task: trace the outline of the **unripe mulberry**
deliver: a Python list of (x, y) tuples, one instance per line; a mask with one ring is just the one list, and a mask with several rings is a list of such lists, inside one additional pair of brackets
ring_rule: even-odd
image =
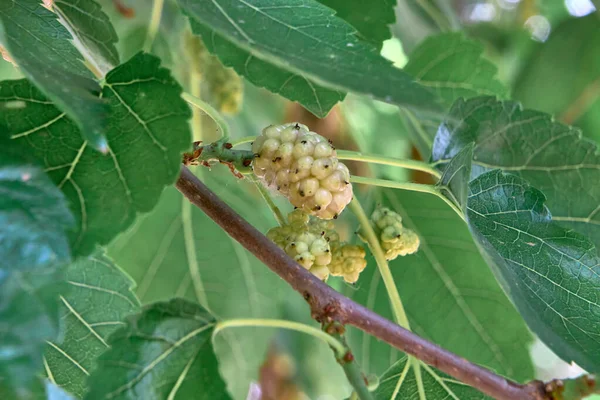
[(353, 194), (349, 171), (345, 165), (338, 161), (335, 149), (326, 139), (316, 133), (312, 132), (304, 125), (296, 123), (290, 123), (277, 126), (270, 126), (264, 129), (262, 133), (253, 143), (252, 149), (255, 154), (253, 165), (254, 173), (269, 187), (277, 189), (280, 193), (287, 197), (294, 206), (320, 218), (325, 219), (337, 218), (352, 198)]
[(367, 264), (365, 257), (366, 253), (363, 247), (359, 245), (341, 244), (337, 246), (333, 245), (333, 254), (331, 263), (329, 265), (329, 269), (332, 276), (342, 276), (347, 283), (354, 283), (357, 281), (360, 274), (365, 268)]
[(403, 226), (401, 216), (395, 212), (385, 207), (378, 207), (373, 213), (371, 217), (371, 223), (378, 237), (381, 246), (384, 251), (387, 260), (393, 260), (399, 256), (403, 256), (415, 253), (418, 249), (420, 244), (420, 240), (417, 234), (413, 231)]
[(280, 227), (271, 228), (266, 236), (281, 248), (291, 257), (306, 269), (310, 271), (320, 279), (326, 280), (329, 275), (329, 271), (328, 266), (332, 259), (332, 254), (330, 242), (338, 240), (338, 236), (333, 230), (333, 223), (326, 221), (321, 221), (317, 222), (311, 221), (309, 215), (303, 211), (298, 209), (292, 212), (288, 215), (288, 223)]

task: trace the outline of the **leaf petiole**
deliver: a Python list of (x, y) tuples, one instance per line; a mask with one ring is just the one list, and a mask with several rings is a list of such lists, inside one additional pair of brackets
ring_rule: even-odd
[(364, 154), (359, 152), (344, 150), (337, 150), (338, 159), (343, 160), (348, 160), (359, 161), (377, 164), (392, 166), (425, 172), (439, 179), (441, 177), (441, 173), (434, 168), (429, 164), (425, 162), (415, 160), (394, 158), (368, 154)]
[(218, 111), (213, 107), (209, 104), (199, 98), (198, 97), (188, 93), (183, 93), (182, 97), (185, 101), (194, 106), (197, 107), (203, 111), (215, 122), (222, 133), (223, 137), (228, 138), (230, 133), (229, 127), (227, 123)]

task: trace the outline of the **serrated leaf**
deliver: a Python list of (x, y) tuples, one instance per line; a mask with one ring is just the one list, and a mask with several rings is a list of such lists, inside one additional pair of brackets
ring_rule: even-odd
[[(460, 33), (446, 33), (428, 37), (418, 46), (411, 55), (405, 69), (409, 73), (421, 84), (432, 89), (442, 98), (445, 109), (449, 109), (458, 98), (468, 98), (484, 95), (493, 95), (502, 98), (507, 96), (508, 90), (501, 82), (496, 79), (497, 68), (494, 64), (483, 56), (483, 46), (479, 43), (466, 37)], [(441, 120), (417, 113), (416, 117), (408, 118), (409, 131), (422, 156), (426, 158), (430, 152), (437, 128)]]
[(100, 251), (88, 257), (81, 259), (67, 267), (65, 274), (68, 290), (61, 295), (62, 337), (60, 341), (50, 341), (45, 351), (45, 372), (56, 384), (81, 399), (87, 390), (86, 379), (94, 370), (97, 358), (108, 349), (108, 336), (125, 324), (124, 320), (127, 315), (139, 311), (139, 302), (131, 290), (134, 285), (133, 281), (125, 274), (107, 257)]
[[(420, 248), (416, 254), (398, 258), (390, 263), (390, 268), (402, 299), (413, 331), (445, 348), (471, 361), (488, 367), (503, 375), (521, 382), (534, 378), (533, 366), (528, 351), (532, 338), (522, 318), (508, 299), (480, 254), (464, 221), (440, 198), (422, 193), (386, 190), (377, 201), (402, 215), (403, 225), (415, 231), (420, 237)], [(398, 351), (362, 332), (352, 331), (351, 347), (366, 372), (380, 374), (403, 355)], [(372, 257), (366, 269), (362, 274), (357, 287), (346, 292), (355, 300), (385, 317), (393, 318), (386, 289)]]
[(190, 19), (193, 32), (201, 36), (208, 50), (217, 56), (224, 65), (231, 67), (240, 75), (244, 77), (251, 83), (257, 86), (265, 88), (290, 100), (296, 101), (315, 115), (322, 118), (326, 116), (333, 106), (344, 99), (344, 93), (326, 88), (314, 83), (300, 74), (293, 73), (255, 57), (249, 52), (242, 49), (203, 25)]
[[(547, 41), (540, 43), (527, 59), (522, 61), (524, 67), (516, 79), (513, 91), (513, 98), (523, 103), (525, 107), (542, 111), (555, 115), (558, 120), (581, 127), (585, 136), (600, 141), (600, 101), (598, 89), (600, 84), (600, 49), (597, 45), (600, 41), (600, 22), (595, 12), (588, 16), (580, 18), (569, 18), (559, 25), (552, 21), (552, 31)], [(566, 8), (558, 2), (557, 7), (564, 12)]]
[(420, 364), (420, 378), (425, 395), (427, 399), (445, 399), (478, 400), (491, 399), (478, 391), (451, 377), (404, 355), (403, 354), (402, 358), (392, 365), (380, 378), (380, 382), (378, 387), (373, 394), (376, 400), (419, 400), (423, 398), (419, 395), (418, 382), (419, 378), (415, 373), (414, 364)]
[(467, 145), (463, 148), (444, 166), (443, 173), (439, 181), (436, 185), (442, 194), (448, 198), (464, 213), (466, 210), (468, 187), (468, 183), (470, 179), (474, 145), (472, 143)]
[(549, 211), (544, 204), (546, 199), (542, 192), (532, 187), (522, 178), (496, 170), (482, 174), (470, 183), (467, 214), (471, 231), (481, 247), (494, 262), (492, 266), (523, 317), (534, 333), (560, 357), (566, 361), (573, 361), (587, 371), (600, 371), (600, 301), (598, 295), (600, 288), (600, 260), (593, 244), (583, 236), (574, 231), (565, 229), (553, 222)]
[(230, 399), (218, 371), (218, 364), (211, 341), (216, 322), (213, 316), (200, 306), (182, 299), (174, 299), (167, 302), (160, 302), (146, 306), (140, 313), (128, 318), (126, 326), (115, 332), (109, 339), (110, 348), (98, 359), (98, 367), (89, 379), (90, 392), (84, 397), (91, 400), (104, 399), (136, 399), (145, 398), (168, 399)]
[(396, 4), (396, 0), (382, 0), (366, 2), (359, 0), (317, 0), (322, 4), (336, 11), (336, 16), (344, 20), (354, 27), (358, 32), (358, 36), (363, 40), (369, 42), (378, 49), (381, 49), (383, 41), (390, 38), (391, 34), (389, 26), (395, 22), (395, 17), (394, 8)]
[(456, 155), (466, 143), (475, 142), (472, 178), (492, 169), (500, 169), (519, 175), (544, 193), (548, 199), (548, 207), (552, 210), (553, 220), (589, 236), (596, 245), (600, 244), (600, 154), (596, 144), (581, 137), (581, 131), (554, 121), (550, 115), (536, 111), (523, 109), (516, 103), (509, 101), (501, 102), (489, 97), (481, 97), (465, 101), (460, 99), (452, 108), (447, 119), (439, 128), (433, 148), (432, 160), (441, 163)]
[(45, 341), (54, 338), (58, 330), (58, 293), (61, 289), (62, 275), (59, 267), (70, 260), (66, 231), (73, 219), (62, 195), (42, 170), (15, 159), (2, 152), (0, 157), (0, 245), (0, 391), (3, 397), (15, 399), (28, 398), (43, 389), (36, 378), (42, 367), (42, 353)]
[(0, 81), (0, 125), (8, 129), (8, 137), (12, 139), (6, 147), (14, 152), (30, 155), (41, 163), (52, 179), (64, 192), (77, 219), (77, 226), (70, 236), (73, 252), (85, 256), (93, 251), (97, 243), (105, 244), (117, 234), (131, 225), (137, 213), (150, 211), (156, 203), (165, 185), (172, 183), (178, 177), (182, 151), (187, 149), (191, 140), (188, 123), (190, 111), (187, 105), (180, 97), (181, 89), (156, 57), (141, 53), (107, 74), (103, 95), (112, 110), (107, 132), (108, 152), (106, 156), (93, 151), (81, 138), (75, 124), (26, 81)]
[(216, 0), (212, 2), (197, 2), (190, 0), (179, 0), (180, 5), (191, 19), (206, 26), (241, 49), (264, 61), (332, 89), (362, 93), (387, 102), (416, 109), (437, 113), (441, 110), (437, 97), (428, 89), (414, 82), (410, 76), (379, 55), (375, 48), (358, 39), (353, 27), (334, 15), (333, 11), (314, 0), (288, 0), (283, 7), (278, 1), (263, 0), (252, 4), (238, 0)]
[(83, 63), (83, 59), (70, 40), (71, 36), (68, 31), (57, 19), (56, 15), (44, 7), (39, 0), (8, 0), (0, 3), (0, 42), (9, 52), (11, 56), (26, 76), (75, 121), (84, 139), (88, 141), (93, 148), (106, 151), (107, 145), (105, 137), (107, 106), (99, 99), (100, 87)]
[[(225, 233), (200, 210), (194, 206), (174, 188), (167, 188), (155, 210), (109, 248), (109, 255), (137, 281), (137, 295), (143, 303), (170, 298), (174, 296), (183, 297), (196, 301), (208, 308), (219, 318), (253, 318), (280, 317), (280, 301), (297, 299), (303, 301), (292, 289)], [(217, 337), (215, 345), (222, 373), (234, 398), (245, 398), (250, 382), (256, 378), (273, 332), (243, 328), (223, 332)], [(265, 232), (276, 223), (251, 185), (237, 181), (226, 168), (222, 167), (205, 174), (202, 179), (213, 190), (259, 229)]]
[(87, 56), (86, 59), (93, 64), (94, 67), (104, 75), (116, 66), (120, 64), (119, 57), (115, 44), (118, 40), (117, 35), (107, 16), (102, 10), (99, 4), (92, 0), (55, 0), (53, 3), (53, 10), (57, 12), (76, 40), (75, 43), (81, 52)]

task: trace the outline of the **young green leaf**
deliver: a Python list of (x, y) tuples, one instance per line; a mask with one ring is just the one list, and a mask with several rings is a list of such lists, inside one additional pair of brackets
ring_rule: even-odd
[(472, 177), (493, 169), (500, 169), (517, 174), (545, 193), (548, 199), (548, 207), (552, 210), (553, 220), (589, 236), (596, 245), (600, 245), (600, 157), (596, 144), (581, 137), (581, 131), (554, 121), (550, 115), (522, 108), (516, 103), (508, 101), (502, 102), (490, 97), (481, 97), (468, 100), (458, 100), (451, 110), (447, 120), (439, 127), (432, 151), (432, 161), (446, 162), (470, 142), (475, 142)]
[(532, 187), (522, 178), (495, 170), (481, 175), (470, 183), (467, 211), (470, 228), (478, 243), (492, 262), (492, 267), (530, 328), (560, 357), (568, 362), (573, 361), (588, 371), (600, 371), (600, 324), (598, 317), (600, 310), (598, 295), (600, 288), (600, 259), (593, 244), (583, 236), (574, 231), (565, 229), (553, 222), (549, 211), (544, 204), (546, 199), (542, 192)]
[(54, 339), (58, 330), (58, 293), (62, 288), (62, 273), (59, 266), (69, 262), (70, 258), (66, 230), (73, 220), (63, 196), (41, 169), (19, 161), (2, 152), (0, 156), (0, 250), (0, 336), (0, 393), (3, 398), (24, 399), (44, 391), (36, 377), (42, 368), (42, 353), (46, 340)]
[(291, 72), (255, 57), (249, 52), (244, 50), (208, 28), (194, 20), (190, 20), (193, 32), (201, 36), (208, 50), (213, 54), (217, 55), (223, 64), (234, 69), (240, 75), (244, 77), (254, 85), (265, 88), (290, 100), (296, 101), (315, 115), (322, 118), (326, 116), (333, 106), (344, 98), (345, 94), (341, 92), (323, 87), (313, 82), (302, 75)]
[(190, 114), (189, 106), (180, 98), (181, 89), (156, 57), (141, 53), (107, 74), (103, 95), (112, 112), (107, 130), (108, 154), (103, 155), (90, 149), (87, 141), (83, 141), (75, 124), (26, 81), (0, 81), (0, 126), (8, 127), (8, 138), (13, 139), (6, 147), (14, 152), (30, 155), (41, 163), (53, 180), (64, 192), (77, 219), (77, 227), (70, 235), (72, 247), (75, 253), (85, 256), (93, 251), (97, 243), (105, 244), (117, 234), (131, 225), (137, 213), (150, 211), (156, 203), (165, 185), (172, 183), (178, 177), (182, 151), (191, 143), (188, 121)]
[[(419, 386), (422, 386), (425, 395), (427, 399), (445, 399), (478, 400), (491, 399), (478, 391), (460, 382), (445, 374), (425, 365), (420, 362), (403, 355), (401, 359), (394, 363), (380, 378), (380, 382), (378, 388), (373, 393), (375, 400), (401, 400), (412, 399), (416, 400), (422, 398), (419, 394)], [(415, 374), (414, 365), (419, 364), (420, 375)]]
[(115, 44), (119, 40), (113, 27), (108, 18), (101, 9), (100, 5), (93, 0), (55, 0), (53, 3), (53, 9), (60, 17), (71, 33), (79, 50), (86, 56), (86, 60), (98, 71), (104, 76), (109, 71), (119, 64), (119, 56)]
[(212, 335), (216, 322), (211, 314), (196, 304), (180, 299), (174, 299), (167, 302), (154, 303), (143, 308), (140, 313), (127, 319), (126, 326), (116, 331), (109, 339), (110, 348), (98, 360), (98, 366), (88, 379), (90, 390), (85, 398), (90, 400), (105, 399), (172, 399), (225, 400), (230, 399), (218, 371), (218, 364), (212, 345)]
[[(434, 90), (442, 98), (445, 109), (449, 109), (458, 98), (468, 98), (484, 95), (493, 95), (502, 98), (507, 96), (508, 90), (501, 82), (496, 79), (497, 68), (494, 64), (483, 56), (483, 45), (458, 33), (446, 33), (428, 37), (418, 46), (411, 55), (405, 69), (409, 73), (421, 84)], [(427, 157), (430, 153), (436, 130), (440, 123), (439, 119), (417, 113), (416, 117), (407, 118), (409, 132), (423, 157)]]
[(139, 302), (131, 290), (134, 285), (133, 281), (124, 273), (107, 257), (100, 251), (88, 257), (80, 259), (66, 268), (65, 277), (69, 288), (60, 296), (63, 331), (60, 341), (49, 342), (45, 352), (45, 372), (57, 384), (81, 399), (87, 390), (86, 378), (94, 370), (98, 356), (108, 349), (108, 336), (125, 324), (124, 320), (127, 315), (139, 311)]
[(71, 42), (71, 36), (68, 31), (57, 19), (57, 15), (44, 7), (39, 0), (7, 0), (0, 3), (0, 44), (5, 47), (23, 72), (47, 96), (74, 121), (81, 130), (81, 135), (94, 148), (104, 152), (109, 149), (105, 136), (107, 108), (98, 96), (101, 90), (90, 71), (85, 68), (82, 57)]
[[(137, 281), (137, 295), (143, 303), (170, 298), (174, 296), (183, 297), (196, 301), (220, 318), (279, 318), (281, 301), (303, 301), (293, 290), (226, 234), (200, 210), (194, 206), (174, 188), (167, 188), (155, 210), (109, 247), (109, 255)], [(234, 398), (245, 398), (250, 382), (257, 379), (257, 375), (272, 335), (252, 328), (225, 330), (216, 339), (215, 345), (220, 364), (220, 369)], [(267, 207), (263, 206), (258, 193), (247, 182), (237, 182), (226, 168), (221, 167), (203, 175), (202, 180), (213, 190), (259, 229), (265, 232), (276, 223)]]
[(217, 0), (210, 2), (198, 2), (190, 0), (179, 0), (180, 5), (192, 20), (204, 25), (246, 52), (264, 61), (332, 89), (367, 94), (384, 101), (412, 108), (437, 113), (441, 111), (437, 96), (426, 88), (414, 82), (408, 74), (398, 69), (378, 54), (375, 48), (357, 38), (354, 28), (334, 15), (333, 11), (314, 0), (287, 0), (285, 4), (270, 0), (257, 5), (237, 0)]
[[(492, 369), (501, 374), (521, 382), (534, 378), (533, 366), (528, 351), (532, 338), (524, 322), (499, 285), (480, 254), (464, 221), (440, 198), (422, 193), (386, 190), (378, 201), (402, 215), (404, 225), (417, 233), (420, 239), (420, 247), (416, 254), (398, 258), (390, 263), (390, 268), (402, 299), (412, 327), (416, 333), (461, 356)], [(362, 332), (353, 332), (351, 346), (366, 372), (380, 374), (402, 355), (398, 351)], [(376, 268), (368, 268), (362, 273), (358, 286), (347, 291), (353, 299), (382, 315), (392, 318), (386, 289)], [(369, 258), (369, 266), (375, 262)]]
[(381, 0), (374, 2), (367, 2), (359, 0), (317, 0), (322, 4), (336, 11), (336, 16), (344, 20), (354, 27), (358, 32), (358, 37), (370, 43), (378, 49), (381, 49), (383, 41), (390, 38), (391, 34), (389, 26), (395, 22), (395, 17), (394, 8), (396, 4), (396, 0)]
[(473, 154), (473, 144), (468, 144), (458, 153), (444, 167), (443, 173), (437, 185), (442, 194), (448, 198), (464, 213), (466, 210), (468, 187), (468, 183), (470, 179)]

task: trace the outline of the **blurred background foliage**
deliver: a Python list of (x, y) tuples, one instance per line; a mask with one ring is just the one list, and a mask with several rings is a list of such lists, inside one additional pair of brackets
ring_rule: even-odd
[[(416, 46), (429, 36), (443, 32), (460, 31), (484, 45), (486, 57), (497, 66), (499, 79), (509, 88), (512, 99), (522, 102), (524, 106), (553, 114), (557, 120), (579, 127), (587, 138), (600, 142), (600, 17), (599, 0), (397, 0), (395, 23), (389, 26), (393, 37), (385, 41), (381, 53), (399, 67), (404, 66)], [(318, 119), (300, 106), (245, 82), (242, 107), (237, 114), (228, 116), (234, 138), (258, 134), (267, 124), (299, 121), (332, 140), (336, 147), (398, 157), (422, 157), (411, 143), (405, 122), (397, 108), (361, 96), (349, 95), (323, 119)], [(181, 286), (180, 281), (189, 280), (189, 256), (183, 239), (164, 242), (165, 235), (184, 235), (184, 226), (165, 224), (184, 215), (180, 195), (174, 190), (167, 190), (155, 211), (143, 217), (109, 247), (109, 254), (137, 281), (139, 298), (145, 303), (179, 294), (194, 299), (194, 285)], [(233, 342), (244, 344), (241, 350), (221, 344), (221, 352), (248, 352), (244, 360), (256, 359), (247, 368), (262, 385), (265, 398), (289, 400), (302, 398), (306, 395), (323, 400), (349, 395), (347, 383), (325, 346), (301, 335), (287, 332), (265, 333), (261, 344), (245, 341), (243, 328)], [(183, 39), (189, 23), (171, 1), (166, 1), (160, 28), (152, 49), (189, 92), (192, 83), (188, 51)], [(109, 16), (120, 38), (118, 46), (123, 61), (143, 48), (152, 3), (148, 0), (101, 0), (102, 8)], [(223, 168), (216, 166), (208, 181), (233, 207), (266, 231), (274, 222), (251, 186), (238, 182)], [(210, 287), (205, 288), (209, 300), (222, 295), (226, 286), (247, 286), (248, 276), (232, 272), (236, 263), (244, 263), (255, 273), (261, 267), (235, 244), (229, 243), (231, 258), (214, 263), (210, 253), (197, 255), (196, 263), (201, 270), (215, 269), (208, 279)], [(309, 313), (302, 299), (279, 281), (260, 276), (254, 280), (268, 286), (274, 297), (253, 299), (261, 305), (261, 312), (251, 315), (288, 318), (310, 323)], [(545, 379), (578, 375), (582, 370), (561, 361), (538, 341), (530, 348), (538, 379)], [(371, 167), (350, 163), (351, 170), (362, 175), (372, 174), (399, 180), (425, 181), (428, 177), (385, 166)], [(201, 237), (219, 243), (226, 241), (223, 233), (202, 214), (194, 211), (193, 228), (202, 230)], [(128, 260), (126, 246), (133, 246), (140, 249), (159, 248), (162, 259), (149, 257), (145, 265)], [(234, 304), (242, 300), (233, 298), (217, 310), (222, 317), (249, 316)], [(398, 353), (380, 346), (370, 354), (383, 360), (384, 367), (398, 358)], [(0, 78), (17, 79), (22, 75), (11, 63), (0, 61)], [(202, 118), (202, 139), (216, 139), (216, 129), (210, 119)], [(365, 288), (350, 286), (334, 279), (331, 285), (348, 294), (364, 292)], [(223, 372), (234, 375), (239, 360), (235, 355), (224, 359)], [(341, 222), (348, 229), (342, 235), (351, 238), (357, 223), (346, 213)], [(376, 199), (359, 189), (359, 195), (372, 204)], [(154, 268), (155, 277), (147, 277), (147, 268)], [(380, 299), (383, 307), (387, 307), (387, 299)], [(223, 269), (232, 270), (225, 278)], [(276, 307), (262, 307), (270, 302)], [(282, 202), (281, 206), (286, 210), (290, 207)]]

